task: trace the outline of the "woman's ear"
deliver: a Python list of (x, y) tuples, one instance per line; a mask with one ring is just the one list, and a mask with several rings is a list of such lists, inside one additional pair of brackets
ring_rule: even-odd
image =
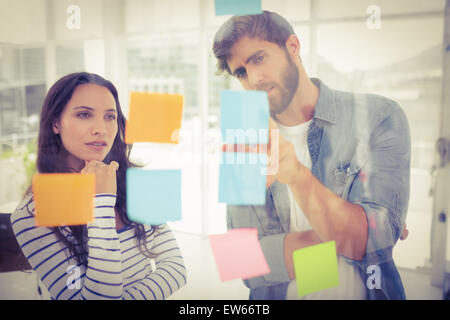
[(61, 133), (60, 132), (59, 128), (59, 124), (57, 122), (53, 122), (52, 128), (54, 133), (57, 134)]

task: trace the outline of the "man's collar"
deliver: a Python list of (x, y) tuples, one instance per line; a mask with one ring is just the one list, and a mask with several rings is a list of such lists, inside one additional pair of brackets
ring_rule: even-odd
[(322, 81), (317, 78), (311, 78), (311, 81), (318, 87), (319, 91), (319, 97), (316, 104), (314, 111), (314, 118), (320, 119), (334, 124), (336, 123), (335, 104), (335, 96), (333, 91), (325, 85)]

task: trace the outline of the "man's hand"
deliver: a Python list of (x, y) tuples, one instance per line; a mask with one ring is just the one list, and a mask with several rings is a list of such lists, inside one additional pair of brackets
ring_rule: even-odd
[(409, 232), (407, 228), (407, 224), (406, 223), (403, 229), (402, 233), (400, 237), (400, 240), (406, 240), (407, 236), (408, 238)]
[[(283, 137), (279, 131), (278, 131), (278, 135), (272, 136), (273, 130), (280, 130), (279, 129), (275, 121), (271, 118), (269, 118), (269, 141), (267, 150), (269, 159), (268, 168), (279, 168), (272, 174), (268, 173), (267, 178), (266, 187), (269, 187), (275, 180), (283, 184), (290, 184), (297, 179), (303, 166), (298, 160), (296, 156), (294, 145)], [(276, 160), (279, 163), (271, 163)]]

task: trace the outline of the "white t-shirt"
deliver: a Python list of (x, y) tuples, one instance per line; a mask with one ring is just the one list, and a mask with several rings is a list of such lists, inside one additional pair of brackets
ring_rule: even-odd
[[(304, 299), (308, 300), (312, 299), (316, 300), (351, 299), (357, 300), (366, 298), (366, 291), (362, 280), (356, 266), (351, 265), (346, 262), (343, 257), (339, 256), (338, 258), (339, 286), (319, 291), (299, 298), (295, 279), (291, 281), (288, 287), (286, 298), (288, 300)], [(294, 144), (297, 159), (305, 166), (311, 170), (312, 164), (307, 142), (307, 138), (308, 128), (312, 120), (296, 126), (288, 127), (278, 124), (281, 134), (289, 141)], [(289, 187), (288, 188), (290, 203), (290, 231), (295, 232), (306, 231), (312, 228), (306, 216), (300, 208), (295, 200)]]

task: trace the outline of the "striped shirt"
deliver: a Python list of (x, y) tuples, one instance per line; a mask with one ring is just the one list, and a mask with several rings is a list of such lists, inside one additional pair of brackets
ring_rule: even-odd
[[(36, 227), (34, 217), (34, 202), (31, 194), (24, 199), (16, 210), (11, 216), (11, 222), (15, 236), (26, 258), (48, 290), (52, 299), (165, 299), (186, 284), (186, 271), (183, 258), (173, 233), (166, 224), (159, 229), (154, 229), (149, 226), (144, 225), (147, 236), (147, 246), (152, 253), (159, 254), (154, 259), (150, 259), (141, 253), (133, 227), (125, 227), (117, 232), (114, 208), (117, 196), (110, 194), (96, 194), (94, 201), (94, 221), (87, 224), (88, 246), (87, 267), (79, 264), (69, 250), (57, 237), (52, 230), (46, 227)], [(65, 226), (62, 231), (70, 241), (74, 241), (69, 228)]]

